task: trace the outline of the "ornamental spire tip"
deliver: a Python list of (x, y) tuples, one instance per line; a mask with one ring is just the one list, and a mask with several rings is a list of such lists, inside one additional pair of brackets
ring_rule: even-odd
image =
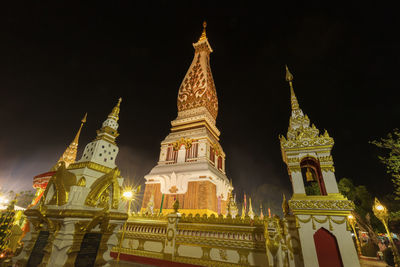
[(207, 23), (205, 20), (203, 23), (203, 31), (199, 39), (199, 41), (205, 40), (207, 39), (206, 32)]
[(286, 71), (286, 76), (285, 78), (288, 83), (289, 81), (291, 96), (291, 104), (292, 110), (296, 110), (300, 108), (299, 107), (298, 101), (294, 92), (292, 81), (293, 81), (293, 76), (290, 72), (287, 66), (288, 65), (285, 65)]
[(122, 98), (120, 97), (118, 100), (118, 102), (111, 112), (108, 117), (111, 118), (109, 117), (113, 117), (117, 122), (119, 118), (120, 104), (122, 102)]

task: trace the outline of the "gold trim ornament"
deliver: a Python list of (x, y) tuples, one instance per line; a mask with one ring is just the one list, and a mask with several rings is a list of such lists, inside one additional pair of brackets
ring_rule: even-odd
[(289, 201), (289, 205), (290, 209), (295, 210), (344, 210), (349, 211), (354, 210), (355, 206), (353, 202), (345, 199), (341, 200), (320, 200), (322, 199), (316, 200), (293, 200), (293, 199)]
[(182, 145), (186, 146), (185, 147), (185, 149), (190, 149), (192, 145), (193, 139), (187, 138), (181, 137), (183, 138), (181, 138), (173, 143), (172, 144), (174, 151), (175, 151), (179, 150)]
[(114, 209), (118, 209), (119, 204), (120, 200), (120, 188), (118, 180), (119, 172), (118, 168), (114, 168), (112, 171), (104, 175), (96, 180), (91, 186), (91, 190), (88, 195), (85, 201), (85, 205), (93, 207), (97, 205), (104, 207), (106, 204), (107, 206), (110, 204), (104, 202), (106, 201), (103, 199), (107, 197), (103, 194), (108, 191), (108, 197), (112, 194), (112, 198), (111, 207)]

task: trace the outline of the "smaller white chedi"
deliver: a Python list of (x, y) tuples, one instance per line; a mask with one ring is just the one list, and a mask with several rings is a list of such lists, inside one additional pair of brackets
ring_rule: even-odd
[(81, 159), (67, 167), (63, 160), (57, 165), (55, 174), (51, 177), (42, 198), (39, 203), (25, 212), (30, 223), (30, 231), (25, 237), (23, 241), (25, 245), (22, 253), (13, 259), (18, 265), (39, 266), (100, 266), (107, 265), (111, 260), (110, 249), (118, 244), (116, 233), (127, 218), (125, 204), (121, 198), (121, 189), (124, 179), (120, 176), (120, 172), (116, 166), (115, 161), (118, 151), (118, 147), (115, 141), (118, 135), (118, 123), (121, 99), (120, 98), (117, 104), (97, 132), (95, 140), (86, 145)]

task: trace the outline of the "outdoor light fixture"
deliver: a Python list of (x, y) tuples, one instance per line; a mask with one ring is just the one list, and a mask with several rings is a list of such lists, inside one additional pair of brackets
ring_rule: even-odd
[[(134, 200), (134, 194), (140, 191), (140, 187), (135, 190), (130, 186), (126, 186), (123, 190), (122, 196), (127, 202), (128, 200), (128, 209), (127, 211), (128, 215), (128, 219), (130, 215), (131, 205), (132, 200)], [(126, 229), (127, 222), (126, 220), (123, 227), (123, 231), (120, 240), (119, 244), (119, 248), (117, 258), (117, 262), (119, 262), (121, 248), (125, 233)]]
[(0, 196), (0, 204), (6, 204), (10, 201), (8, 199), (3, 196)]
[(133, 192), (131, 191), (127, 191), (123, 192), (123, 197), (127, 200), (129, 200), (133, 198)]
[(360, 257), (361, 255), (361, 248), (360, 243), (358, 237), (358, 235), (355, 228), (356, 220), (355, 216), (351, 214), (349, 214), (347, 218), (349, 223), (351, 226), (353, 230), (353, 231), (356, 241), (357, 254), (358, 253)]
[(383, 224), (388, 235), (389, 240), (391, 244), (395, 263), (396, 263), (396, 266), (400, 266), (400, 260), (398, 251), (396, 246), (392, 238), (391, 232), (390, 232), (387, 224), (388, 222), (389, 214), (387, 208), (383, 206), (377, 198), (375, 198), (375, 202), (373, 208), (372, 208), (375, 215)]

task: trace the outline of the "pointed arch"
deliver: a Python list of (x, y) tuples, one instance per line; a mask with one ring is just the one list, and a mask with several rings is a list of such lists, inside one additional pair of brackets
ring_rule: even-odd
[(330, 267), (343, 267), (343, 264), (338, 245), (336, 238), (331, 232), (322, 227), (314, 233), (314, 241), (318, 260), (319, 266)]
[(118, 209), (120, 198), (120, 188), (117, 177), (118, 178), (120, 174), (118, 168), (114, 168), (113, 170), (99, 178), (91, 185), (90, 189), (91, 189), (85, 201), (86, 205), (94, 207), (98, 204), (99, 199), (108, 188), (112, 186), (112, 200), (111, 207), (114, 209)]

